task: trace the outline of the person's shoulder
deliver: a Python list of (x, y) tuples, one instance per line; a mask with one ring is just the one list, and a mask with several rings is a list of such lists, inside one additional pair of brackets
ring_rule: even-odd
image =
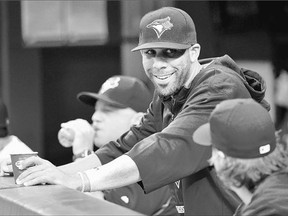
[(18, 137), (14, 135), (10, 135), (10, 141), (7, 146), (7, 150), (8, 148), (12, 151), (16, 153), (17, 152), (32, 152), (32, 150), (22, 141)]
[[(280, 174), (268, 176), (257, 188), (253, 194), (251, 202), (243, 211), (245, 213), (249, 213), (249, 216), (251, 212), (255, 215), (288, 215), (288, 205), (287, 207), (288, 199), (287, 195), (288, 191), (288, 173), (278, 173)], [(261, 204), (266, 203), (266, 206)]]
[(250, 97), (250, 95), (245, 85), (244, 80), (237, 72), (233, 72), (233, 69), (230, 69), (225, 66), (219, 65), (212, 63), (200, 71), (192, 82), (191, 87), (193, 89), (190, 94), (191, 96), (195, 95), (195, 92), (201, 93), (202, 97), (210, 97), (213, 95), (218, 96), (223, 95), (227, 98), (233, 98), (237, 96)]
[(209, 66), (201, 70), (195, 78), (195, 82), (199, 84), (210, 85), (208, 86), (223, 85), (229, 83), (238, 83), (242, 85), (243, 84), (243, 80), (241, 78), (239, 74), (233, 72), (231, 69), (217, 65), (209, 65)]
[(234, 75), (239, 75), (241, 70), (241, 69), (233, 59), (228, 55), (224, 55), (219, 57), (209, 58), (199, 60), (199, 63), (203, 66), (203, 70), (201, 71), (208, 73), (212, 73), (214, 72), (215, 74), (220, 73), (231, 73)]
[(24, 144), (25, 143), (21, 141), (20, 138), (14, 135), (10, 135), (10, 144), (13, 144), (24, 145), (22, 144), (27, 145), (25, 144)]
[(202, 69), (195, 78), (199, 80), (197, 81), (208, 83), (211, 85), (218, 84), (216, 83), (223, 84), (228, 82), (237, 83), (243, 83), (243, 78), (241, 75), (241, 69), (231, 57), (227, 55), (224, 55), (224, 56), (199, 60), (199, 62), (202, 66)]
[[(286, 170), (282, 172), (278, 172), (268, 176), (260, 183), (254, 193), (254, 195), (258, 195), (262, 196), (264, 194), (268, 195), (279, 194), (279, 196), (283, 195), (283, 193), (286, 194), (288, 194), (288, 174)], [(288, 196), (287, 198), (287, 203), (288, 201)]]

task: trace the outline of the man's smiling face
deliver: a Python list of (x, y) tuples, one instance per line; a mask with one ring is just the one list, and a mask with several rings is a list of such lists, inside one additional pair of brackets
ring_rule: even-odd
[(184, 50), (180, 49), (164, 49), (158, 48), (156, 49), (149, 49), (141, 50), (142, 57), (142, 61), (145, 72), (148, 77), (152, 82), (154, 84), (155, 88), (159, 95), (166, 96), (171, 95), (183, 86), (190, 76), (190, 70), (191, 64), (189, 56), (189, 52), (188, 49)]

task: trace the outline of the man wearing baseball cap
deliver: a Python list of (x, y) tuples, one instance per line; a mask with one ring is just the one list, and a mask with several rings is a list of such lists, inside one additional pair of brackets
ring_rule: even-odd
[[(208, 121), (209, 115), (216, 105), (225, 99), (240, 98), (253, 98), (269, 110), (269, 105), (264, 99), (266, 87), (264, 80), (258, 73), (239, 67), (228, 55), (208, 60), (198, 60), (200, 53), (200, 45), (197, 41), (195, 25), (190, 15), (181, 9), (173, 7), (164, 7), (148, 13), (140, 20), (139, 44), (132, 51), (140, 51), (144, 70), (147, 76), (154, 85), (155, 89), (153, 99), (147, 111), (138, 125), (133, 127), (115, 142), (110, 142), (82, 161), (78, 163), (61, 166), (60, 170), (72, 173), (82, 171), (77, 175), (67, 175), (55, 176), (51, 173), (43, 172), (57, 181), (52, 181), (47, 178), (30, 178), (28, 172), (23, 172), (19, 179), (18, 183), (24, 183), (28, 185), (43, 182), (62, 184), (75, 189), (87, 191), (94, 191), (117, 187), (137, 182), (141, 185), (146, 194), (165, 185), (171, 184), (182, 189), (184, 207), (179, 205), (179, 212), (189, 215), (231, 215), (238, 204), (232, 203), (230, 198), (226, 196), (225, 190), (221, 190), (222, 194), (215, 185), (213, 181), (209, 181), (210, 173), (209, 165), (207, 161), (211, 155), (211, 146), (203, 146), (194, 142), (191, 135), (198, 127)], [(23, 165), (36, 164), (45, 164), (52, 169), (51, 164), (40, 158), (23, 161)], [(33, 176), (43, 176), (38, 170), (33, 170)], [(82, 182), (80, 176), (85, 176)], [(97, 169), (87, 169), (97, 167)]]
[[(85, 133), (85, 135), (81, 135), (86, 141), (80, 140), (73, 144), (73, 148), (74, 158), (79, 157), (87, 150), (93, 150), (93, 139), (95, 145), (99, 148), (110, 141), (115, 140), (121, 135), (129, 129), (133, 122), (136, 122), (142, 115), (140, 114), (146, 112), (152, 99), (151, 93), (145, 84), (135, 77), (123, 76), (112, 76), (103, 83), (98, 93), (90, 92), (80, 92), (77, 96), (79, 101), (96, 109), (95, 112), (92, 116), (93, 127), (92, 129), (86, 120), (84, 123), (82, 119), (70, 121), (61, 124), (62, 128), (67, 129), (74, 129), (79, 133)], [(59, 137), (60, 142), (63, 146), (70, 147), (73, 141), (70, 137), (62, 136), (60, 132)], [(90, 131), (86, 126), (88, 124)], [(98, 105), (99, 109), (95, 106)]]
[[(80, 101), (87, 105), (96, 108), (92, 117), (92, 125), (83, 119), (72, 120), (61, 124), (61, 128), (58, 134), (59, 143), (66, 147), (72, 146), (74, 155), (73, 160), (79, 160), (93, 153), (93, 144), (99, 148), (111, 141), (114, 141), (129, 129), (133, 125), (138, 123), (143, 114), (148, 108), (152, 98), (151, 92), (142, 81), (134, 77), (124, 76), (112, 76), (103, 83), (98, 93), (90, 92), (81, 92), (76, 96)], [(91, 195), (103, 198), (108, 201), (121, 205), (147, 215), (154, 215), (158, 214), (165, 215), (176, 215), (175, 201), (172, 197), (169, 187), (165, 186), (148, 194), (144, 193), (138, 184), (133, 184), (127, 186), (118, 188), (113, 190), (105, 190), (102, 192), (92, 193)], [(73, 132), (72, 137), (70, 137), (70, 132)]]
[(210, 115), (209, 122), (201, 126), (194, 132), (193, 137), (194, 141), (204, 146), (211, 145), (213, 146), (212, 156), (209, 163), (214, 166), (218, 175), (225, 185), (234, 192), (241, 198), (242, 202), (234, 215), (288, 215), (288, 196), (288, 158), (287, 143), (279, 143), (279, 135), (275, 130), (274, 123), (266, 109), (252, 99), (233, 99), (224, 101), (217, 105)]

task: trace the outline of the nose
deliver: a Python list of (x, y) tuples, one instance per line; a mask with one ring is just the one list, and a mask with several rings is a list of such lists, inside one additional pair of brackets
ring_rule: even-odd
[(101, 121), (101, 113), (99, 111), (95, 111), (91, 118), (92, 122), (95, 123), (93, 122), (97, 123)]
[(165, 59), (166, 58), (164, 58), (160, 56), (156, 56), (154, 59), (153, 64), (153, 68), (155, 68), (159, 70), (167, 67), (167, 63)]

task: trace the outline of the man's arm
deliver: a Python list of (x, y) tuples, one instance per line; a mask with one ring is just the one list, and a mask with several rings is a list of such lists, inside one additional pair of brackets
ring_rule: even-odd
[(95, 169), (91, 169), (84, 172), (87, 176), (89, 180), (91, 188), (91, 191), (105, 190), (125, 186), (141, 181), (140, 174), (137, 166), (133, 160), (127, 155), (123, 155), (106, 164)]
[[(29, 157), (21, 162), (21, 168), (24, 169), (32, 165), (37, 165), (31, 167), (23, 172), (17, 179), (17, 184), (23, 184), (27, 186), (45, 183), (62, 185), (64, 186), (83, 191), (83, 184), (85, 184), (85, 189), (87, 182), (84, 182), (82, 177), (75, 172), (79, 171), (84, 169), (84, 167), (80, 167), (78, 163), (72, 163), (68, 165), (62, 166), (61, 170), (56, 167), (50, 162), (39, 157)], [(81, 173), (87, 175), (89, 188), (90, 189), (86, 191), (96, 191), (108, 189), (116, 188), (132, 184), (137, 182), (141, 180), (139, 172), (137, 167), (134, 161), (127, 155), (123, 155), (107, 164), (103, 165), (96, 169), (91, 169)], [(88, 164), (87, 162), (98, 157), (94, 156), (94, 158), (90, 157), (86, 159), (84, 164), (85, 168), (90, 167), (94, 167), (98, 163)], [(79, 161), (81, 164), (84, 159)], [(63, 167), (65, 168), (65, 172), (63, 172)], [(66, 172), (74, 172), (72, 173), (68, 173)]]
[(96, 154), (92, 154), (80, 160), (78, 160), (74, 162), (57, 167), (62, 171), (68, 174), (72, 174), (76, 173), (80, 171), (84, 171), (89, 169), (93, 169), (94, 168), (102, 165), (100, 160), (99, 159)]

